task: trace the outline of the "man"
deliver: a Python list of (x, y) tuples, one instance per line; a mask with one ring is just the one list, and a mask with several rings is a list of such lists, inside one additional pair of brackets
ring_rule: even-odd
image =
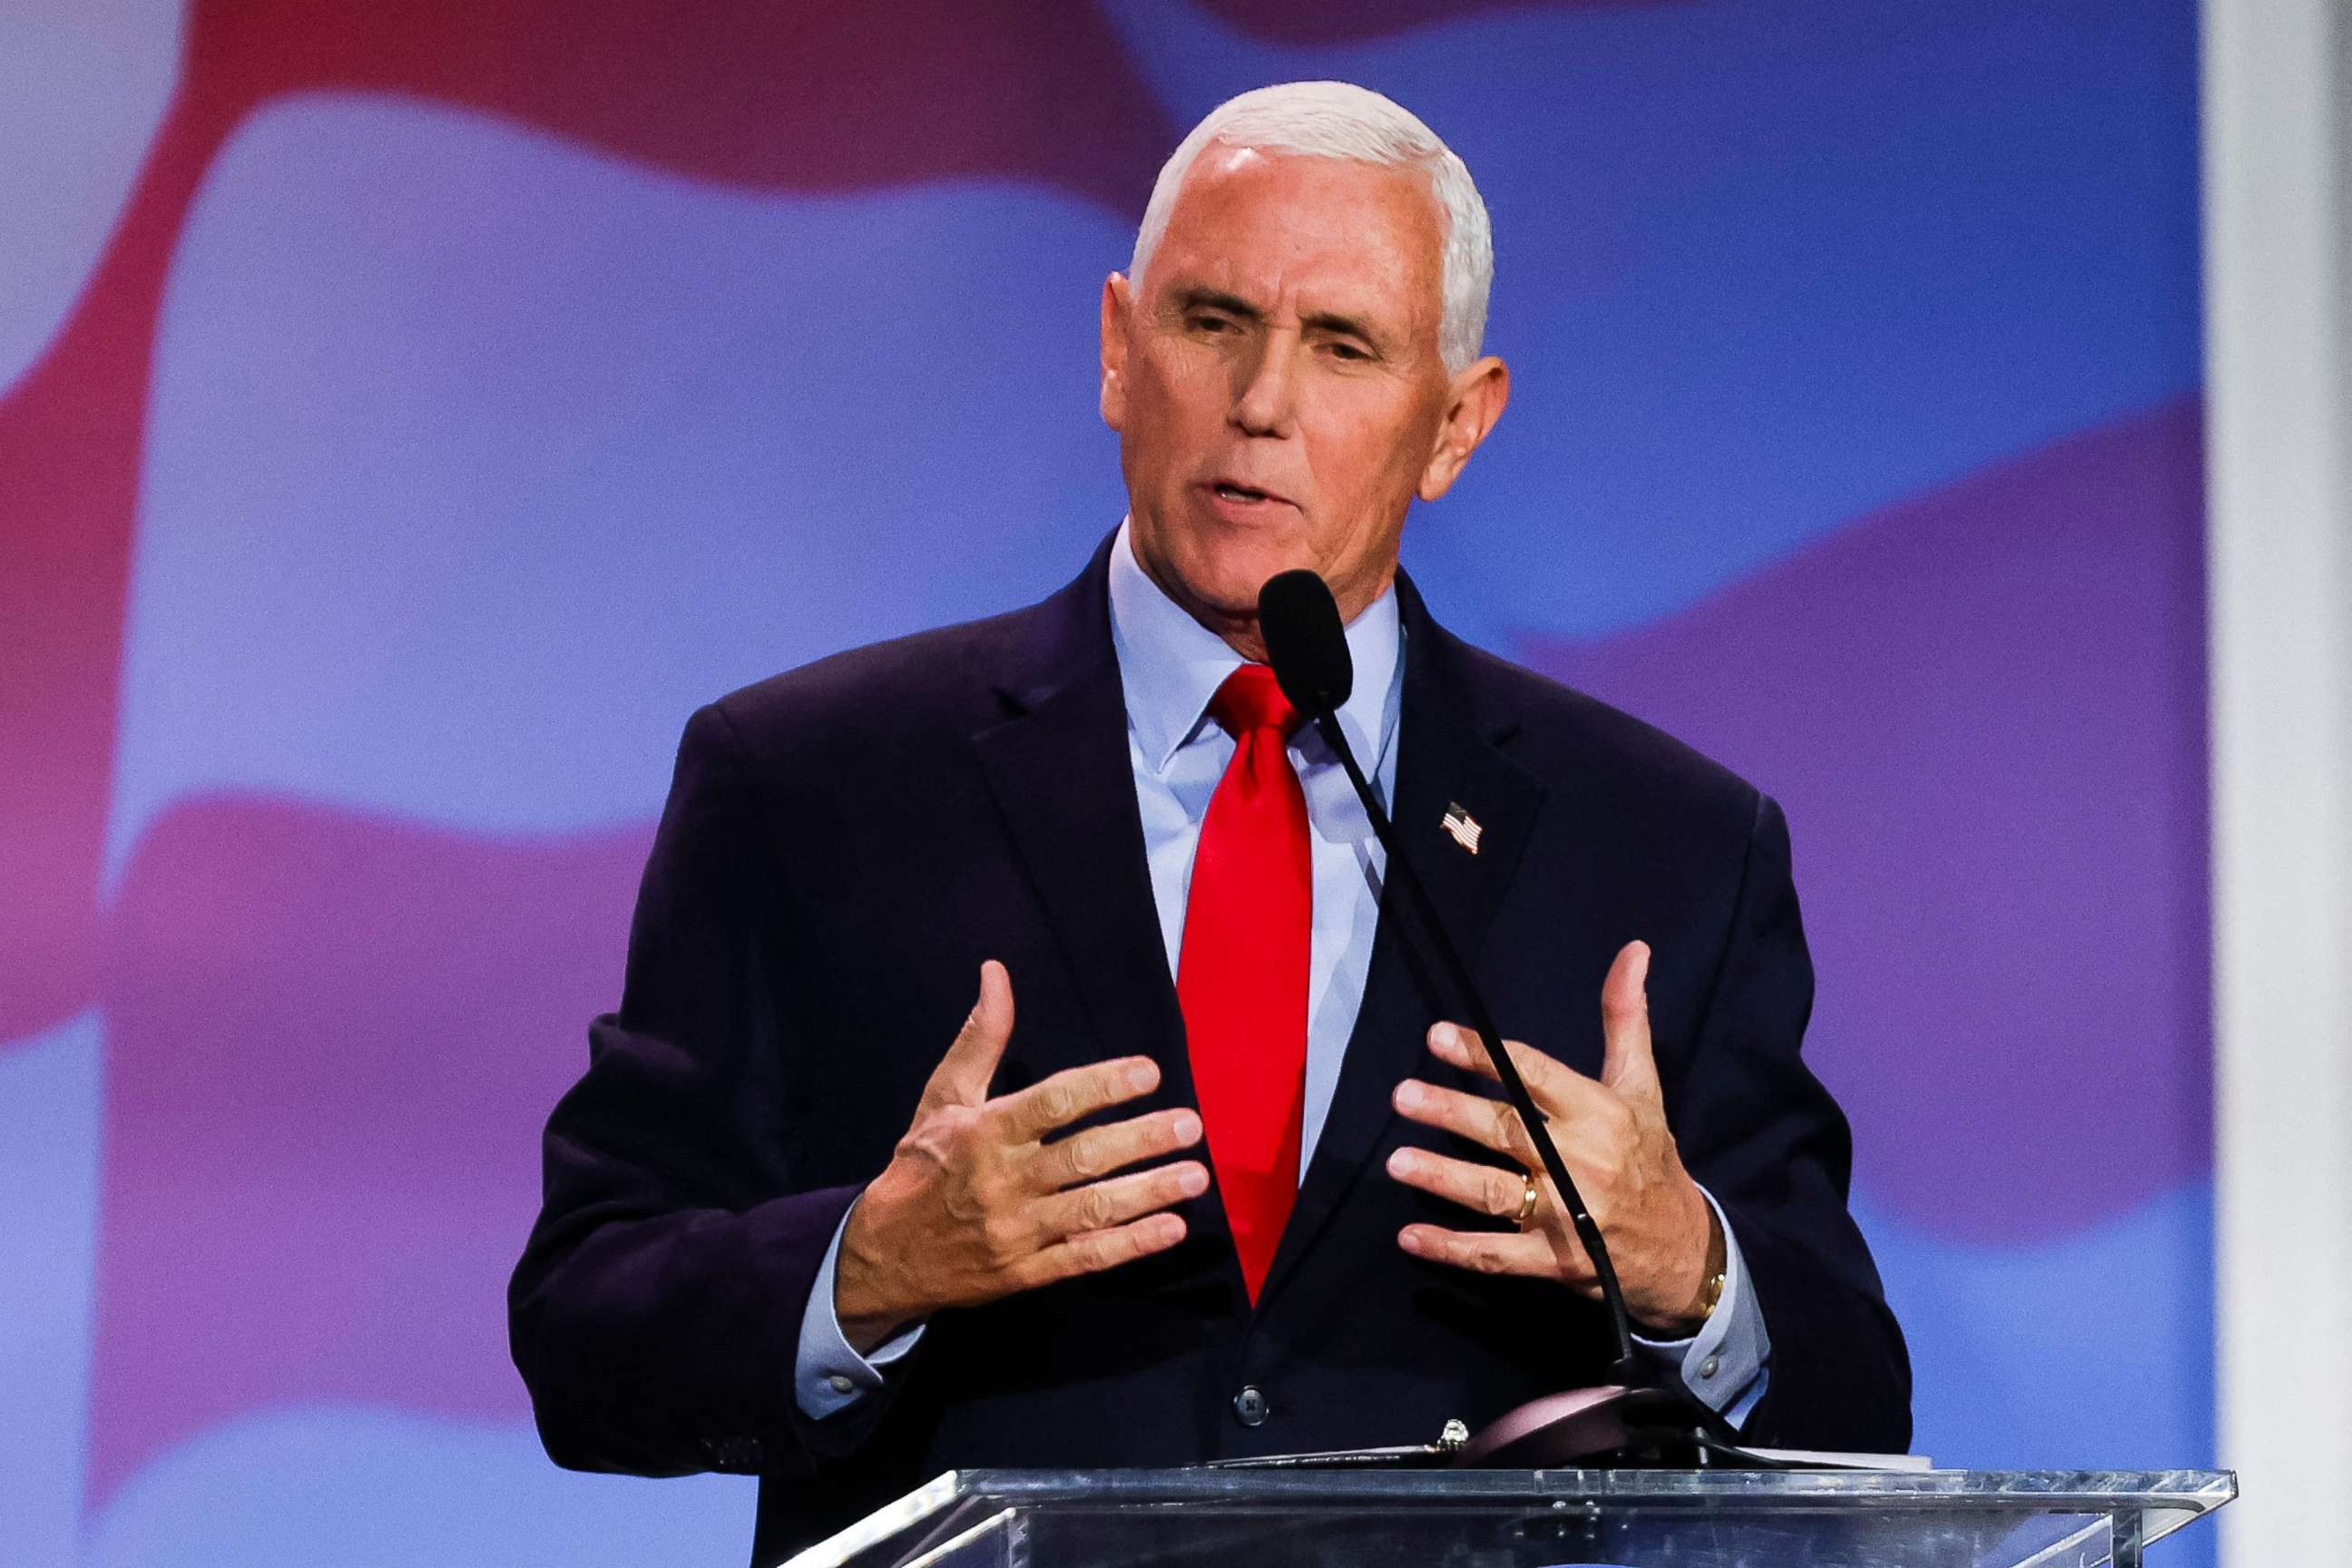
[(1341, 716), (1477, 973), (1612, 1250), (1650, 1359), (1767, 1444), (1897, 1450), (1908, 1443), (1908, 1363), (1845, 1202), (1845, 1123), (1798, 1057), (1811, 987), (1778, 807), (1747, 784), (1637, 721), (1462, 645), (1435, 624), (1396, 568), (1408, 504), (1441, 499), (1504, 412), (1507, 371), (1478, 352), (1491, 263), (1484, 210), (1460, 161), (1402, 108), (1355, 87), (1307, 83), (1247, 94), (1211, 114), (1162, 171), (1127, 277), (1110, 276), (1101, 303), (1101, 412), (1119, 435), (1130, 516), (1075, 584), (1033, 609), (840, 656), (725, 698), (690, 721), (635, 917), (622, 1009), (593, 1027), (591, 1068), (549, 1123), (546, 1203), (510, 1294), (515, 1354), (558, 1462), (656, 1474), (722, 1468), (762, 1476), (756, 1556), (770, 1561), (951, 1466), (1147, 1464), (1433, 1438), (1449, 1417), (1479, 1425), (1529, 1397), (1600, 1380), (1611, 1351), (1590, 1268), (1414, 932), (1381, 895), (1385, 864), (1336, 763), (1273, 689), (1254, 616), (1260, 584), (1300, 565), (1323, 574), (1347, 619), (1358, 684)]

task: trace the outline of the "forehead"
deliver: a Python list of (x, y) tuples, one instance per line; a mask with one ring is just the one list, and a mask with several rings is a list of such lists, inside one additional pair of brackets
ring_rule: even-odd
[(1206, 284), (1269, 307), (1298, 303), (1379, 311), (1394, 319), (1428, 317), (1433, 328), (1441, 306), (1443, 220), (1426, 175), (1417, 169), (1378, 165), (1341, 159), (1212, 144), (1188, 171), (1150, 263), (1145, 287), (1156, 295), (1172, 285)]

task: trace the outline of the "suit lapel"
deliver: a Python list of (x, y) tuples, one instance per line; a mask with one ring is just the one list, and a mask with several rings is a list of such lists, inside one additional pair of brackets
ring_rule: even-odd
[[(1446, 929), (1475, 972), (1481, 942), (1512, 882), (1544, 794), (1542, 785), (1502, 751), (1517, 723), (1480, 714), (1470, 651), (1432, 622), (1407, 579), (1397, 581), (1407, 637), (1393, 821)], [(1260, 1298), (1261, 1311), (1296, 1269), (1342, 1199), (1367, 1174), (1366, 1162), (1386, 1139), (1393, 1115), (1390, 1098), (1397, 1083), (1421, 1068), (1426, 1027), (1436, 1019), (1465, 1016), (1392, 873), (1385, 879), (1365, 993), (1325, 1124)], [(1475, 853), (1442, 825), (1457, 806), (1477, 826)]]
[(1094, 1038), (1016, 1037), (1013, 1048), (1041, 1078), (1067, 1066), (1133, 1053), (1151, 1056), (1162, 1068), (1162, 1102), (1181, 1105), (1194, 1100), (1179, 1012), (1153, 902), (1128, 748), (1124, 700), (1108, 624), (1105, 546), (1084, 576), (1044, 605), (1014, 649), (1000, 691), (1012, 714), (973, 737), (982, 770), (1094, 1029)]

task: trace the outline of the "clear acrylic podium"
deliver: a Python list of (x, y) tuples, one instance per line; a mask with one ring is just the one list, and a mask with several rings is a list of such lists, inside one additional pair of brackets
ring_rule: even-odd
[(1752, 1470), (1182, 1470), (954, 1471), (790, 1560), (793, 1568), (1552, 1568), (1573, 1563), (1670, 1568), (2139, 1568), (2145, 1547), (2234, 1497), (2237, 1484), (2230, 1473)]

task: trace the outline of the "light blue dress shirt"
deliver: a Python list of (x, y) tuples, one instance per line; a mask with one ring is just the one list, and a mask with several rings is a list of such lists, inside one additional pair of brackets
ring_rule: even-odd
[[(1108, 562), (1110, 623), (1129, 720), (1129, 747), (1153, 896), (1171, 977), (1177, 972), (1193, 858), (1202, 818), (1237, 743), (1206, 711), (1215, 690), (1244, 660), (1154, 584), (1136, 561), (1124, 523)], [(1313, 889), (1308, 1031), (1302, 1114), (1301, 1179), (1324, 1126), (1363, 995), (1375, 931), (1385, 857), (1339, 761), (1310, 726), (1294, 734), (1288, 749), (1308, 810)], [(1679, 1368), (1685, 1384), (1708, 1405), (1739, 1420), (1763, 1394), (1769, 1342), (1736, 1243), (1727, 1224), (1727, 1279), (1718, 1307), (1693, 1337), (1671, 1342), (1637, 1341), (1644, 1354)], [(1352, 694), (1338, 715), (1350, 745), (1384, 798), (1392, 798), (1402, 684), (1402, 629), (1392, 588), (1345, 629), (1356, 675)], [(803, 1322), (795, 1367), (795, 1394), (803, 1412), (820, 1419), (856, 1404), (919, 1339), (917, 1326), (863, 1357), (843, 1337), (833, 1306), (838, 1230), (818, 1273)]]

